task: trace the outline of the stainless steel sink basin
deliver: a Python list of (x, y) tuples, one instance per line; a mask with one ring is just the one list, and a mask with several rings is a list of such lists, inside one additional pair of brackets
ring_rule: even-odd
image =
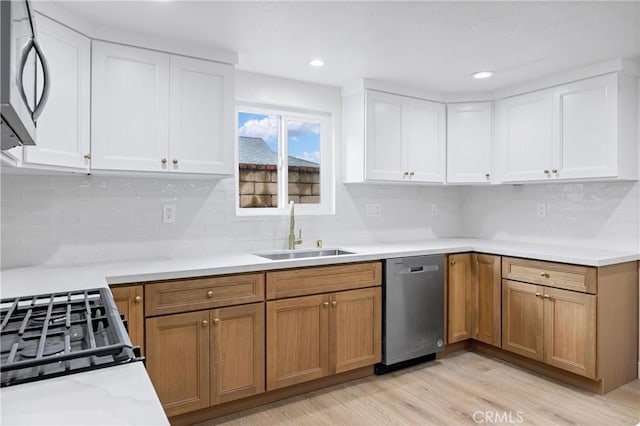
[(255, 255), (266, 258), (272, 260), (297, 259), (308, 258), (334, 256), (346, 255), (355, 253), (339, 249), (318, 249), (316, 250), (299, 250), (282, 252), (268, 253), (255, 253)]

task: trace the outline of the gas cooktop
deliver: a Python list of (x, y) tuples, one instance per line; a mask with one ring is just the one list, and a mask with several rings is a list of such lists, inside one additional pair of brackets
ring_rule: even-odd
[(141, 360), (139, 348), (132, 346), (122, 319), (117, 310), (110, 292), (105, 287), (87, 290), (73, 291), (0, 300), (0, 387), (4, 387), (58, 376), (112, 366)]

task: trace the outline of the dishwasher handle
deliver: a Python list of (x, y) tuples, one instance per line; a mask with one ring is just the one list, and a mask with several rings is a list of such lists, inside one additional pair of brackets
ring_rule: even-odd
[(399, 268), (395, 273), (402, 274), (420, 274), (428, 272), (434, 272), (440, 270), (439, 265), (435, 264), (434, 265), (430, 265), (412, 266)]

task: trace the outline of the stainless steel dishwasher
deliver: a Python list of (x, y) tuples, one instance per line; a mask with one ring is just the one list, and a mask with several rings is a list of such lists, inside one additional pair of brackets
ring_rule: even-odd
[(435, 359), (435, 353), (444, 349), (444, 287), (445, 283), (444, 268), (444, 255), (430, 255), (384, 260), (383, 311), (382, 362), (375, 367), (376, 374), (380, 374), (420, 362)]

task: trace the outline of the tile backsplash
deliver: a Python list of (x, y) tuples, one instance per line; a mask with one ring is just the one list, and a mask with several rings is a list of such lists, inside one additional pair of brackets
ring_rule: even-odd
[[(172, 180), (71, 175), (52, 176), (2, 173), (1, 185), (2, 249), (2, 268), (39, 264), (60, 264), (159, 258), (171, 256), (191, 256), (212, 255), (224, 251), (249, 251), (287, 248), (288, 217), (237, 217), (235, 213), (235, 187), (233, 179), (211, 180)], [(427, 187), (407, 187), (380, 185), (338, 185), (336, 195), (336, 214), (327, 216), (297, 216), (296, 227), (303, 230), (303, 247), (313, 247), (316, 239), (323, 239), (325, 246), (458, 236), (460, 220), (460, 188)], [(176, 204), (176, 223), (162, 223), (162, 204)], [(367, 203), (381, 204), (381, 217), (367, 217), (365, 212)], [(430, 215), (431, 203), (438, 203), (439, 214), (435, 218)]]
[[(533, 242), (638, 252), (640, 248), (640, 182), (607, 182), (603, 183), (561, 183), (526, 185), (503, 185), (487, 187), (464, 187), (462, 197), (462, 231), (465, 236), (502, 240)], [(538, 217), (538, 205), (544, 205), (545, 217)]]

